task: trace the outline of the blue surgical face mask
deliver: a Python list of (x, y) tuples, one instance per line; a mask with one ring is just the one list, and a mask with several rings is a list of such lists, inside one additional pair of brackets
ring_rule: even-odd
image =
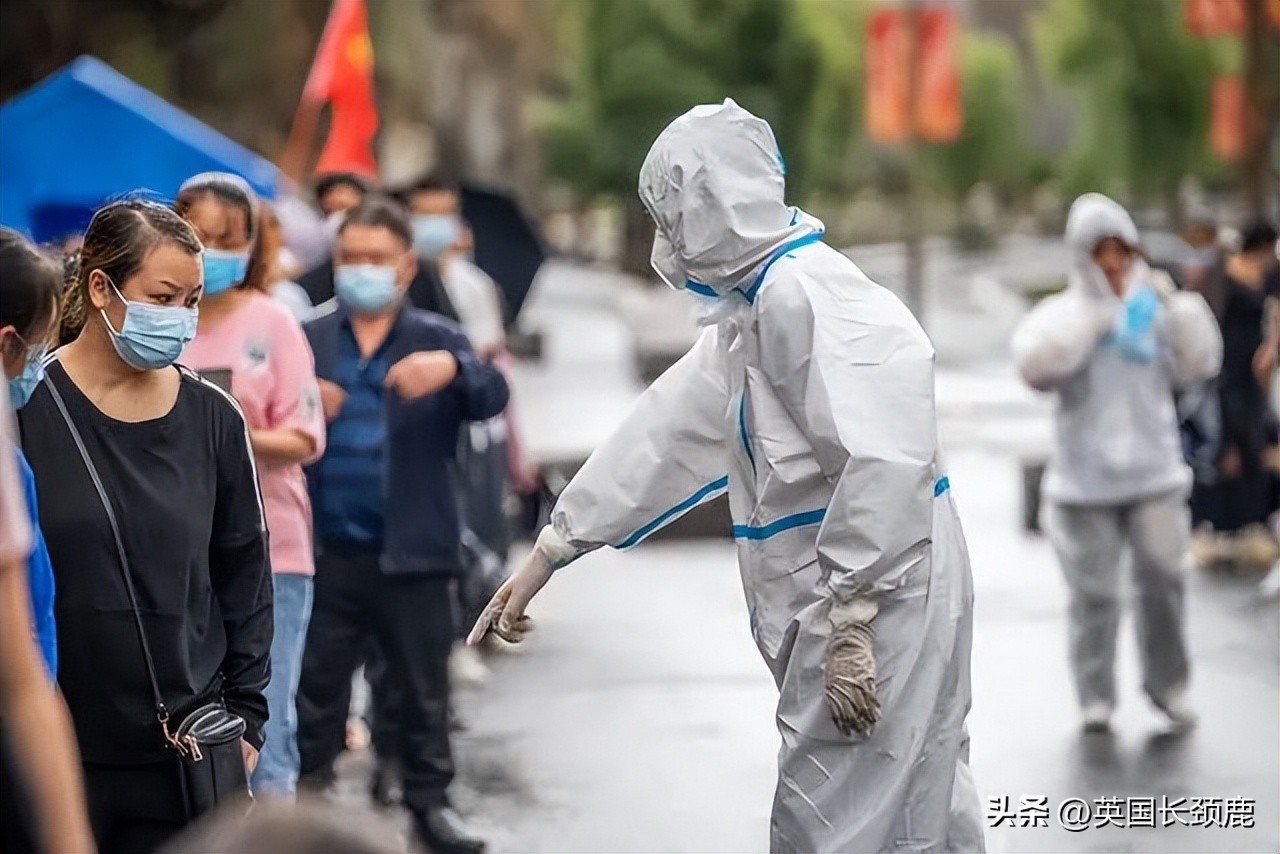
[(29, 400), (35, 388), (43, 378), (45, 373), (43, 362), (48, 350), (47, 344), (42, 342), (28, 348), (24, 368), (19, 375), (8, 380), (8, 394), (11, 406), (16, 410), (22, 408)]
[(415, 251), (424, 257), (435, 258), (458, 241), (460, 226), (456, 216), (445, 214), (418, 214), (413, 217), (412, 224)]
[(396, 267), (391, 265), (348, 264), (337, 266), (335, 270), (335, 291), (339, 299), (354, 312), (361, 314), (376, 314), (391, 306), (399, 296), (399, 289), (396, 282)]
[(248, 250), (236, 251), (207, 248), (202, 252), (204, 294), (211, 297), (245, 281), (250, 254)]
[(199, 312), (194, 308), (161, 306), (126, 300), (109, 278), (111, 289), (126, 306), (124, 321), (119, 331), (114, 330), (104, 308), (100, 313), (110, 335), (114, 348), (121, 359), (136, 370), (154, 370), (172, 365), (195, 335)]

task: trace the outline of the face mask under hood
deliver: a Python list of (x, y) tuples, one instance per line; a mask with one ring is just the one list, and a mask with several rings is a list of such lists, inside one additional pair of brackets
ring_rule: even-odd
[(785, 203), (784, 165), (773, 132), (767, 123), (726, 98), (723, 104), (697, 106), (672, 122), (656, 139), (640, 171), (639, 196), (658, 227), (651, 261), (656, 272), (673, 288), (688, 288), (704, 296), (722, 296), (737, 288), (745, 288), (775, 253), (794, 242), (822, 234), (822, 223)]

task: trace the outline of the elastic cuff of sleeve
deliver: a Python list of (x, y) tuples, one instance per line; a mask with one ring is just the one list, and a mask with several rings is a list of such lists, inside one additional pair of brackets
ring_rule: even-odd
[(261, 751), (265, 743), (264, 723), (256, 722), (246, 717), (242, 712), (238, 712), (234, 709), (228, 709), (245, 719), (246, 729), (242, 739), (257, 751)]
[(472, 371), (478, 364), (473, 355), (463, 352), (449, 351), (454, 358), (457, 366), (457, 371), (454, 378), (448, 386), (452, 389), (463, 389), (468, 385)]
[(565, 540), (553, 525), (548, 524), (542, 528), (535, 543), (535, 550), (542, 555), (552, 569), (558, 569), (570, 563), (580, 555), (580, 551)]
[(874, 601), (863, 597), (855, 597), (846, 601), (834, 601), (828, 616), (834, 626), (840, 626), (852, 623), (869, 623), (878, 615), (878, 607)]

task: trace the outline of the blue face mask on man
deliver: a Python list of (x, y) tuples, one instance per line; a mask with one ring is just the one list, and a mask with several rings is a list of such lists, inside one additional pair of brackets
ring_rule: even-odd
[(198, 319), (197, 308), (161, 306), (126, 300), (112, 281), (108, 278), (112, 291), (126, 306), (124, 321), (119, 332), (112, 326), (104, 308), (100, 313), (110, 335), (114, 349), (125, 363), (137, 370), (154, 370), (172, 365), (195, 335)]
[(460, 227), (457, 217), (447, 214), (418, 214), (413, 217), (412, 224), (414, 249), (418, 254), (428, 258), (435, 258), (458, 242)]
[(20, 409), (28, 402), (36, 387), (43, 378), (45, 373), (43, 362), (48, 350), (48, 345), (42, 342), (28, 348), (24, 367), (19, 375), (8, 380), (8, 393), (10, 404), (15, 410)]
[(393, 304), (400, 294), (396, 281), (396, 267), (392, 265), (354, 264), (338, 265), (335, 270), (335, 292), (339, 299), (354, 312), (364, 314), (379, 313)]
[(245, 281), (250, 254), (248, 250), (238, 251), (223, 250), (214, 248), (205, 248), (202, 255), (204, 294), (208, 296), (215, 296)]

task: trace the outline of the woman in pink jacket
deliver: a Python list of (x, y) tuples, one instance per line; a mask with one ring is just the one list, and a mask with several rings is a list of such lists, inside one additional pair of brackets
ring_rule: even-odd
[(271, 649), (272, 676), (266, 692), (270, 712), (262, 754), (251, 779), (254, 793), (293, 796), (298, 772), (296, 696), (304, 643), (311, 610), (314, 569), (310, 507), (302, 466), (320, 457), (324, 449), (325, 429), (311, 352), (299, 325), (286, 308), (265, 293), (270, 260), (260, 223), (260, 203), (244, 180), (226, 173), (206, 173), (189, 179), (179, 191), (175, 208), (192, 224), (203, 243), (204, 290), (197, 333), (180, 361), (230, 392), (243, 410), (257, 463), (268, 529), (274, 593), (274, 636)]

